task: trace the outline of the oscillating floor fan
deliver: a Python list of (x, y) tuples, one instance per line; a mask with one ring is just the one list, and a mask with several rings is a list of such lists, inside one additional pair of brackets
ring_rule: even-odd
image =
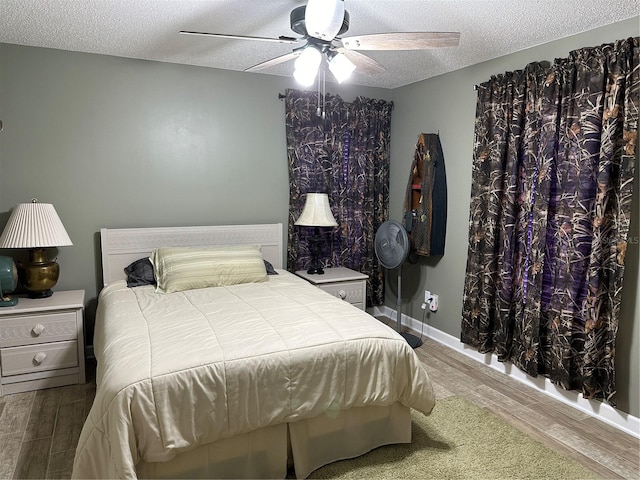
[(383, 223), (376, 232), (374, 243), (375, 252), (378, 259), (382, 266), (388, 270), (398, 269), (397, 280), (397, 300), (396, 304), (397, 320), (397, 331), (407, 342), (414, 349), (422, 345), (422, 341), (417, 337), (413, 335), (402, 331), (401, 317), (402, 313), (402, 299), (401, 292), (402, 266), (406, 259), (409, 253), (410, 247), (408, 235), (403, 225), (396, 221), (390, 220)]

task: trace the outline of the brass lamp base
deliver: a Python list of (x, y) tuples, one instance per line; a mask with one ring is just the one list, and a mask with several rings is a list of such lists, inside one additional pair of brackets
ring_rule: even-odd
[(18, 272), (20, 281), (27, 290), (30, 298), (45, 298), (50, 297), (53, 293), (51, 289), (56, 285), (59, 277), (59, 264), (54, 260), (50, 261), (46, 257), (44, 248), (34, 248), (29, 251), (29, 262), (18, 264)]

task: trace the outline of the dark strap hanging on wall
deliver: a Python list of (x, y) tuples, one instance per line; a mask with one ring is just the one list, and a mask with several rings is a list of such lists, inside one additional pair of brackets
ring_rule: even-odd
[(418, 137), (410, 173), (405, 204), (405, 224), (409, 233), (412, 250), (417, 254), (423, 256), (433, 256), (444, 255), (447, 213), (447, 196), (446, 175), (444, 157), (438, 134), (429, 134), (421, 133)]

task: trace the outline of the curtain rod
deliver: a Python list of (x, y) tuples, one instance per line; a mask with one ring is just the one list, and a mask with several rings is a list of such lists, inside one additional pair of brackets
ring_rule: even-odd
[[(283, 93), (278, 93), (278, 99), (282, 100), (286, 98), (286, 95), (282, 94)], [(479, 87), (478, 83), (477, 85), (476, 83), (473, 87), (474, 90), (477, 91)]]
[[(278, 99), (282, 100), (286, 98), (286, 95), (282, 94), (283, 93), (278, 93)], [(474, 91), (477, 91), (479, 87), (478, 83), (473, 86)]]

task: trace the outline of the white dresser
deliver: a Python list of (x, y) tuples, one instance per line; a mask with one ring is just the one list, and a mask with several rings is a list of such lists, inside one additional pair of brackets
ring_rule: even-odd
[(0, 394), (4, 395), (13, 393), (85, 382), (84, 334), (83, 325), (84, 303), (84, 290), (54, 292), (52, 296), (44, 299), (19, 298), (18, 304), (12, 307), (0, 307)]
[(366, 308), (366, 282), (368, 275), (343, 267), (323, 269), (325, 273), (321, 275), (315, 274), (308, 274), (306, 270), (295, 271), (296, 275), (308, 281), (319, 288), (333, 295), (346, 301), (363, 310)]

